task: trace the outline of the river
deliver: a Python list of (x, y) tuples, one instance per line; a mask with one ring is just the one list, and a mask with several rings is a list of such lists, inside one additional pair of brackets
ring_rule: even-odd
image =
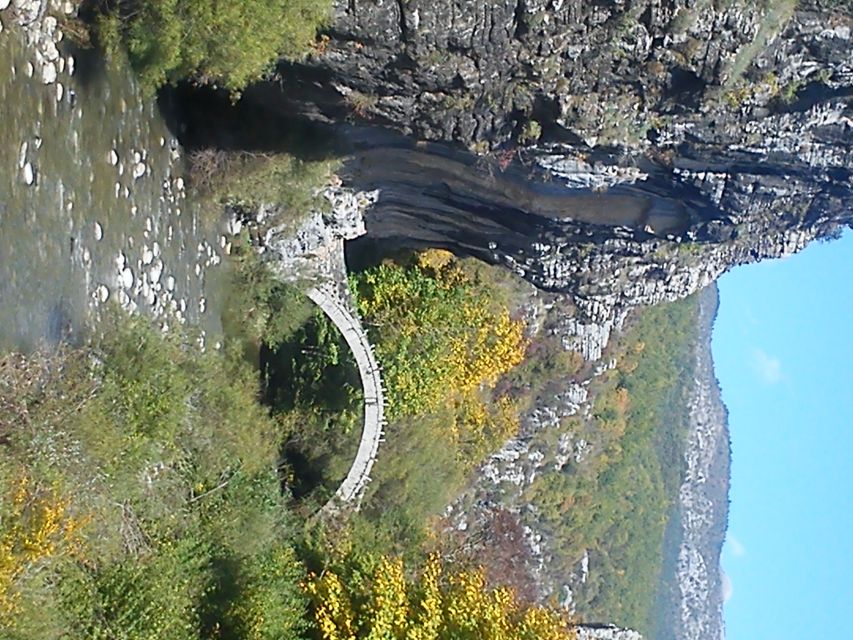
[(32, 349), (42, 342), (81, 337), (91, 330), (107, 305), (154, 317), (165, 332), (183, 323), (197, 324), (213, 345), (221, 331), (217, 302), (228, 279), (224, 259), (228, 246), (219, 208), (204, 207), (187, 192), (181, 146), (167, 127), (154, 98), (143, 93), (127, 65), (105, 65), (97, 53), (79, 50), (64, 38), (54, 18), (41, 16), (26, 27), (18, 25), (11, 9), (0, 12), (0, 123), (0, 349)]

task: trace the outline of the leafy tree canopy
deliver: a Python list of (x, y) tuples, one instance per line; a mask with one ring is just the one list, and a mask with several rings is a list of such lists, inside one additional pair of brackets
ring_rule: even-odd
[(236, 92), (262, 76), (278, 58), (297, 58), (309, 51), (317, 30), (327, 18), (330, 8), (329, 0), (243, 0), (232, 2), (221, 2), (217, 0), (147, 0), (143, 2), (119, 2), (111, 5), (98, 21), (99, 40), (113, 54), (123, 47), (145, 86), (151, 88), (189, 78), (218, 85)]
[(310, 575), (305, 588), (309, 595), (315, 624), (323, 640), (568, 640), (576, 637), (567, 620), (558, 612), (542, 607), (520, 605), (511, 589), (504, 588), (488, 589), (482, 571), (465, 571), (445, 572), (438, 557), (432, 555), (416, 579), (406, 579), (402, 561), (385, 557), (380, 560), (370, 578), (345, 580), (336, 571), (326, 571), (322, 576)]

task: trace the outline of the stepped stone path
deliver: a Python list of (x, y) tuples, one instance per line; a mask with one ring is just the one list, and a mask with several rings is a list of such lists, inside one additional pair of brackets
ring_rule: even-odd
[(329, 318), (342, 334), (355, 358), (362, 384), (364, 399), (364, 421), (360, 443), (354, 460), (347, 475), (333, 497), (322, 509), (323, 514), (333, 513), (344, 505), (353, 504), (357, 508), (370, 477), (370, 471), (375, 461), (384, 431), (384, 396), (381, 373), (366, 332), (359, 318), (347, 286), (346, 269), (344, 261), (343, 240), (338, 240), (339, 246), (328, 254), (332, 274), (327, 281), (309, 290), (307, 295)]

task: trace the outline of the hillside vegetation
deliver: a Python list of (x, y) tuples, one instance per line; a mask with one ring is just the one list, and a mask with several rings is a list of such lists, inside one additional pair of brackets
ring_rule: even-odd
[(555, 562), (546, 571), (556, 582), (575, 571), (585, 553), (589, 553), (589, 578), (574, 597), (581, 619), (605, 619), (643, 631), (651, 629), (655, 598), (663, 559), (664, 530), (675, 506), (683, 472), (683, 456), (687, 426), (686, 397), (692, 378), (691, 348), (695, 339), (696, 297), (642, 310), (634, 327), (615, 345), (617, 368), (607, 373), (592, 389), (595, 398), (590, 422), (570, 417), (563, 429), (588, 442), (589, 453), (580, 460), (543, 472), (523, 496), (533, 507), (532, 519), (552, 540)]
[(277, 426), (257, 401), (257, 376), (234, 353), (201, 355), (179, 340), (162, 337), (143, 322), (122, 320), (92, 349), (63, 348), (26, 357), (11, 355), (0, 361), (0, 492), (3, 496), (0, 524), (0, 626), (4, 638), (159, 638), (182, 639), (220, 637), (265, 638), (297, 637), (306, 626), (304, 599), (298, 586), (304, 571), (293, 550), (294, 533), (276, 473)]
[[(478, 570), (452, 568), (435, 555), (404, 572), (402, 561), (374, 548), (354, 548), (347, 530), (307, 527), (295, 513), (278, 451), (289, 436), (274, 406), (272, 413), (258, 402), (260, 391), (256, 374), (236, 349), (204, 354), (194, 349), (192, 338), (165, 337), (141, 320), (119, 319), (88, 347), (45, 350), (28, 356), (9, 354), (0, 361), (0, 565), (0, 633), (11, 640), (64, 638), (201, 639), (472, 638), (573, 638), (571, 627), (560, 613), (519, 603), (510, 589), (487, 589)], [(320, 330), (314, 317), (291, 335), (305, 341), (307, 326)]]

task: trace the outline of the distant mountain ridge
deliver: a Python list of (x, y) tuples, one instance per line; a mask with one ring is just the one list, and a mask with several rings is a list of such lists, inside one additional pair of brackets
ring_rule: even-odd
[(679, 494), (679, 545), (671, 596), (673, 609), (667, 622), (669, 629), (661, 633), (659, 639), (668, 638), (675, 640), (721, 640), (725, 637), (723, 616), (724, 588), (720, 557), (726, 533), (728, 517), (731, 454), (727, 415), (714, 369), (711, 345), (712, 334), (719, 303), (718, 291), (716, 285), (704, 289), (700, 296), (693, 387), (688, 404), (688, 421), (689, 433), (685, 454), (686, 472)]

